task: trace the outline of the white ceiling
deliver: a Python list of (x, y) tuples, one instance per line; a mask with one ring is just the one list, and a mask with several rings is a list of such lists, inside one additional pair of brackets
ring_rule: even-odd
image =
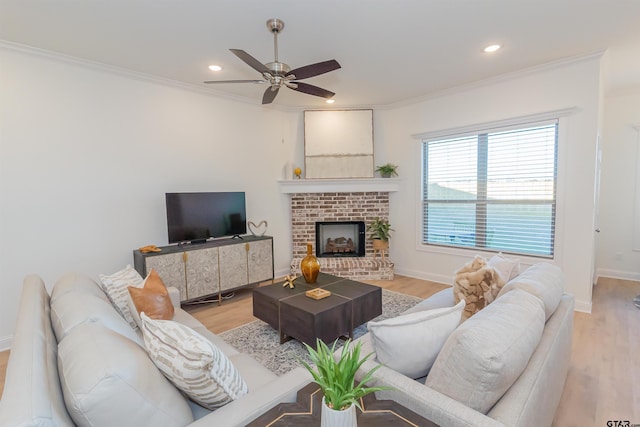
[[(285, 28), (279, 37), (279, 59), (293, 68), (334, 58), (342, 65), (342, 69), (304, 81), (336, 92), (334, 107), (381, 106), (427, 96), (455, 87), (542, 64), (609, 49), (608, 89), (619, 91), (640, 85), (640, 0), (216, 0), (0, 0), (0, 40), (16, 43), (190, 84), (218, 93), (243, 97), (259, 105), (265, 85), (246, 84), (204, 85), (203, 80), (260, 78), (259, 74), (234, 56), (228, 48), (242, 49), (263, 62), (273, 61), (273, 39), (265, 24), (268, 18), (278, 17), (285, 21)], [(323, 99), (283, 89), (275, 100), (276, 106), (325, 107)], [(504, 48), (492, 55), (484, 54), (481, 49), (492, 42), (502, 44)], [(224, 66), (224, 71), (215, 74), (206, 68), (213, 63)]]

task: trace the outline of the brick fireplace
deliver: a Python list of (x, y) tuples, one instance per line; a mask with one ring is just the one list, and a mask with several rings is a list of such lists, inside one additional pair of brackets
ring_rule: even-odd
[[(372, 181), (382, 181), (378, 179), (370, 180), (349, 180), (360, 184), (365, 181), (367, 185), (345, 185), (341, 183), (335, 189), (325, 181), (320, 182), (319, 187), (309, 187), (309, 180), (281, 182), (285, 187), (282, 191), (291, 195), (291, 207), (293, 258), (291, 264), (291, 273), (300, 274), (299, 267), (300, 261), (306, 254), (306, 242), (314, 243), (314, 255), (316, 247), (316, 222), (351, 221), (364, 221), (367, 225), (377, 217), (389, 218), (389, 190), (385, 186), (379, 191), (368, 191)], [(318, 257), (323, 272), (353, 279), (392, 280), (394, 273), (394, 263), (387, 258), (374, 257), (371, 239), (365, 237), (365, 257)], [(311, 188), (312, 192), (304, 192)], [(291, 184), (292, 188), (286, 184)]]

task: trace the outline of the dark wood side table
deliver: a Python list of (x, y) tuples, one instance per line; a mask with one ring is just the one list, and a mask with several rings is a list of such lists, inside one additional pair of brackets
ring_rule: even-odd
[[(314, 427), (320, 426), (321, 408), (323, 394), (316, 383), (310, 383), (299, 391), (297, 395), (297, 401), (293, 403), (281, 403), (250, 423), (247, 427)], [(364, 411), (356, 410), (358, 427), (438, 427), (437, 425), (394, 401), (388, 400), (377, 400), (374, 394), (370, 394), (361, 399), (361, 405)]]

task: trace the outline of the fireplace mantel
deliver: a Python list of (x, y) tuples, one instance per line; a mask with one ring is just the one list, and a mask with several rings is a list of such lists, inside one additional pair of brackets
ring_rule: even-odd
[(278, 181), (281, 193), (287, 194), (306, 193), (334, 193), (349, 192), (394, 192), (399, 190), (400, 179), (396, 178), (372, 178), (342, 179), (306, 179), (284, 180)]

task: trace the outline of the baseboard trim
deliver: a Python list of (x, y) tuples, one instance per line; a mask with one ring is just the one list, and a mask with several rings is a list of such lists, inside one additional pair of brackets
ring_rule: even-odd
[(3, 351), (10, 350), (12, 342), (13, 337), (12, 335), (0, 338), (0, 351)]
[(410, 270), (406, 269), (398, 268), (396, 265), (395, 273), (399, 275), (405, 276), (418, 279), (426, 280), (450, 286), (452, 286), (452, 281), (453, 275), (449, 275), (435, 274), (423, 271)]
[(599, 277), (604, 277), (617, 279), (637, 281), (640, 281), (640, 273), (623, 271), (610, 269), (596, 269), (596, 282)]
[(584, 313), (591, 314), (592, 310), (592, 302), (590, 301), (582, 301), (576, 300), (575, 303), (574, 311), (582, 312)]

